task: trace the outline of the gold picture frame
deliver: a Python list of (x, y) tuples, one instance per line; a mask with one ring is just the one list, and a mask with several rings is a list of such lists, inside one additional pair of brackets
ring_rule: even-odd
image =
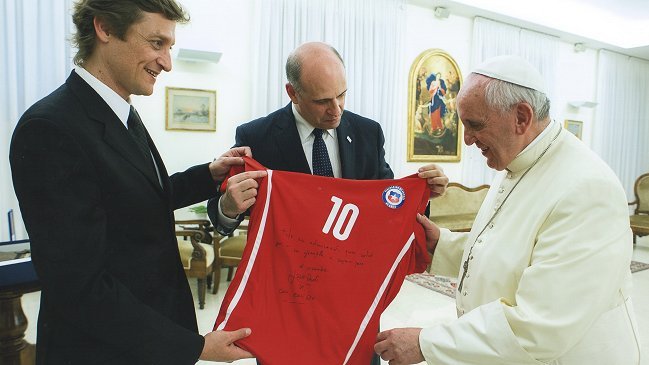
[(184, 88), (166, 87), (166, 130), (210, 131), (216, 131), (216, 91)]
[(565, 120), (564, 123), (564, 128), (573, 134), (579, 139), (581, 140), (582, 138), (583, 121), (571, 120)]
[(408, 151), (407, 162), (459, 162), (461, 158), (462, 125), (457, 114), (456, 103), (455, 99), (462, 83), (462, 76), (456, 61), (446, 52), (439, 49), (430, 49), (421, 53), (414, 61), (410, 70), (408, 92)]

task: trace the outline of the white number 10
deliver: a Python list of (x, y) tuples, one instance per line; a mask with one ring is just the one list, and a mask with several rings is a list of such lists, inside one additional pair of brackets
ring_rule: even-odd
[[(336, 239), (343, 241), (348, 238), (354, 225), (359, 213), (359, 210), (357, 206), (351, 203), (345, 204), (339, 216), (338, 213), (342, 204), (342, 199), (332, 195), (331, 200), (334, 204), (332, 209), (322, 230), (323, 233), (328, 234), (335, 220), (336, 222), (333, 230), (333, 234)], [(347, 221), (344, 232), (342, 232), (343, 224)], [(351, 214), (348, 221), (347, 218)]]

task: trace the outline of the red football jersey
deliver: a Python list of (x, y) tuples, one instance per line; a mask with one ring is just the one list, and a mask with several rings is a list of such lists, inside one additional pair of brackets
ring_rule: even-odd
[[(367, 365), (371, 360), (379, 324), (380, 315), (397, 294), (406, 275), (424, 271), (430, 261), (426, 248), (424, 230), (416, 220), (416, 212), (424, 213), (430, 194), (426, 181), (413, 175), (399, 180), (346, 180), (282, 171), (268, 170), (268, 176), (260, 182), (259, 193), (251, 214), (246, 247), (235, 276), (227, 291), (216, 320), (215, 329), (232, 330), (248, 326), (253, 330), (250, 336), (237, 342), (238, 346), (252, 352), (263, 365), (308, 364), (312, 365), (351, 364)], [(255, 161), (246, 158), (246, 170), (265, 169)]]

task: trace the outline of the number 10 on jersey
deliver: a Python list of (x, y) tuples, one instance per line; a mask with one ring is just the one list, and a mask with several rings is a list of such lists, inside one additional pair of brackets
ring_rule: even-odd
[[(349, 203), (344, 204), (341, 198), (332, 195), (331, 200), (334, 204), (322, 229), (322, 233), (329, 234), (333, 224), (333, 229), (332, 233), (335, 238), (341, 241), (346, 240), (349, 236), (359, 214), (359, 209), (356, 205)], [(343, 225), (345, 226), (343, 231)]]

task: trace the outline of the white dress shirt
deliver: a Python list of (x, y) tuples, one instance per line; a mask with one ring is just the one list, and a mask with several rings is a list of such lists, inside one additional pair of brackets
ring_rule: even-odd
[[(301, 144), (311, 171), (313, 171), (312, 154), (314, 139), (315, 138), (312, 133), (315, 128), (302, 117), (296, 109), (295, 104), (292, 104), (292, 110), (295, 117), (297, 129), (300, 137)], [(322, 134), (332, 166), (334, 177), (339, 178), (342, 176), (340, 159), (339, 154), (338, 142), (335, 129), (325, 129)]]
[[(125, 100), (118, 94), (82, 67), (76, 66), (74, 71), (92, 88), (96, 91), (99, 95), (107, 104), (127, 129), (128, 129), (128, 118), (130, 111), (131, 104)], [(160, 186), (163, 186), (161, 176), (155, 159), (151, 152), (151, 157), (158, 179)]]
[[(312, 133), (315, 128), (302, 117), (296, 109), (294, 104), (292, 104), (292, 110), (296, 121), (296, 125), (300, 139), (301, 144), (311, 171), (313, 171), (312, 156), (313, 145), (315, 136)], [(339, 178), (342, 176), (341, 163), (339, 153), (338, 142), (335, 129), (324, 129), (322, 136), (325, 143), (332, 167), (334, 177)], [(222, 213), (220, 201), (221, 197), (217, 205), (218, 209), (218, 213), (219, 225), (231, 229), (236, 227), (239, 223), (237, 219), (233, 219), (226, 216)]]
[(76, 65), (75, 71), (83, 80), (90, 85), (108, 105), (111, 109), (128, 130), (127, 122), (130, 111), (130, 107), (131, 105), (113, 90), (83, 68)]

